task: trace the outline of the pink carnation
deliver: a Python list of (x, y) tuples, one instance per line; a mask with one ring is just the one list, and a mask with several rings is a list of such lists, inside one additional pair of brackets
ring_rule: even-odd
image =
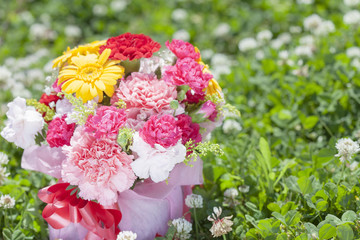
[(199, 132), (200, 128), (199, 124), (195, 123), (193, 123), (191, 117), (185, 114), (182, 114), (176, 117), (179, 119), (177, 120), (176, 125), (181, 129), (182, 133), (182, 143), (183, 145), (191, 139), (196, 143), (201, 142), (202, 138), (200, 133)]
[(98, 108), (95, 115), (91, 115), (89, 116), (85, 125), (85, 132), (94, 132), (96, 138), (105, 137), (115, 137), (118, 133), (119, 129), (125, 124), (127, 119), (125, 111), (112, 106), (103, 106)]
[(145, 123), (143, 128), (140, 131), (140, 135), (143, 140), (153, 147), (158, 144), (166, 148), (176, 145), (181, 138), (182, 134), (180, 128), (176, 125), (176, 121), (174, 117), (170, 115), (164, 115), (159, 118), (155, 115), (150, 117), (150, 119)]
[(101, 205), (108, 206), (117, 201), (117, 192), (122, 192), (130, 188), (133, 184), (136, 178), (130, 165), (133, 161), (133, 155), (127, 155), (115, 141), (105, 138), (97, 139), (93, 136), (84, 132), (82, 128), (78, 126), (71, 141), (71, 146), (64, 147), (63, 150), (67, 157), (62, 166), (62, 179), (72, 185), (77, 185), (80, 190), (79, 196), (87, 200), (97, 200)]
[(126, 80), (121, 81), (119, 86), (111, 101), (112, 105), (120, 99), (126, 102), (126, 109), (134, 109), (154, 110), (160, 112), (164, 108), (168, 108), (171, 101), (175, 99), (177, 95), (176, 87), (168, 84), (162, 80), (158, 80), (155, 74), (148, 74), (135, 72), (130, 75)]
[(50, 123), (48, 126), (48, 129), (46, 139), (50, 147), (61, 147), (65, 145), (70, 145), (70, 140), (73, 135), (75, 127), (75, 124), (67, 124), (65, 120), (66, 116), (67, 115), (63, 115), (63, 117), (54, 118)]
[(216, 105), (211, 101), (209, 100), (203, 104), (200, 109), (197, 113), (202, 115), (204, 117), (202, 118), (207, 118), (212, 121), (215, 121), (217, 114)]
[(184, 85), (188, 85), (191, 89), (195, 91), (195, 93), (201, 94), (204, 88), (208, 87), (209, 80), (213, 78), (212, 74), (207, 73), (203, 73), (203, 66), (198, 63), (194, 60), (190, 58), (186, 58), (182, 59), (178, 59), (174, 66), (168, 66), (165, 70), (163, 78), (166, 82), (170, 84), (179, 86)]
[(185, 42), (181, 40), (178, 40), (174, 39), (170, 44), (168, 40), (166, 43), (165, 43), (168, 49), (173, 52), (176, 56), (177, 58), (181, 59), (186, 58), (188, 57), (193, 59), (196, 60), (200, 58), (200, 53), (195, 51), (195, 49), (193, 45), (188, 42)]

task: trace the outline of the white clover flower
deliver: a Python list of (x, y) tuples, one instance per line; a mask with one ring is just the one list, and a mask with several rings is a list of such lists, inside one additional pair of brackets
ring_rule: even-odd
[(226, 189), (224, 192), (224, 195), (225, 197), (234, 198), (238, 196), (238, 190), (235, 188), (228, 188), (230, 189)]
[(233, 207), (239, 204), (239, 203), (236, 198), (238, 195), (239, 194), (237, 189), (235, 188), (229, 188), (231, 189), (226, 189), (224, 192), (224, 203), (230, 205), (228, 206)]
[(187, 195), (185, 199), (185, 203), (187, 207), (192, 208), (202, 208), (203, 206), (203, 199), (201, 195), (193, 194), (189, 194), (191, 195)]
[(355, 46), (351, 47), (346, 50), (346, 55), (350, 58), (360, 57), (360, 48)]
[(357, 10), (353, 10), (348, 12), (343, 16), (343, 19), (344, 23), (348, 25), (352, 25), (359, 24), (360, 22), (360, 12)]
[(213, 208), (214, 214), (213, 212), (211, 216), (208, 216), (208, 220), (214, 223), (210, 229), (210, 231), (213, 236), (214, 237), (218, 237), (228, 233), (228, 232), (232, 231), (232, 227), (233, 223), (231, 220), (232, 216), (228, 216), (221, 219), (220, 218), (222, 211), (221, 207), (218, 208), (216, 207)]
[(325, 36), (335, 31), (335, 26), (333, 22), (329, 20), (325, 21), (322, 21), (320, 25), (313, 31), (315, 35), (320, 36)]
[(100, 4), (95, 4), (92, 9), (93, 13), (96, 16), (100, 16), (98, 17), (104, 16), (106, 15), (108, 10), (106, 5)]
[(0, 165), (5, 165), (9, 162), (8, 155), (2, 152), (0, 152)]
[(81, 28), (75, 25), (67, 25), (64, 30), (65, 34), (68, 38), (77, 38), (81, 37), (82, 32)]
[(265, 54), (263, 50), (259, 50), (255, 53), (255, 57), (257, 60), (261, 60), (265, 58)]
[(270, 43), (271, 48), (278, 50), (279, 49), (284, 45), (283, 41), (277, 38), (277, 39), (272, 40)]
[(184, 9), (178, 8), (173, 11), (171, 16), (174, 21), (180, 22), (186, 20), (186, 19), (188, 16), (188, 14), (186, 10)]
[(223, 127), (222, 127), (225, 134), (235, 133), (241, 131), (242, 129), (241, 125), (237, 121), (230, 119), (228, 119), (224, 121)]
[(323, 21), (321, 17), (316, 14), (312, 14), (304, 19), (303, 23), (305, 30), (312, 31), (319, 27), (322, 22)]
[(312, 4), (314, 1), (315, 0), (297, 0), (297, 4), (301, 4), (308, 5)]
[(0, 166), (0, 185), (3, 184), (3, 183), (9, 175), (10, 174), (6, 172), (6, 167), (4, 167)]
[(360, 147), (358, 143), (348, 138), (342, 138), (338, 140), (335, 146), (338, 151), (338, 152), (335, 156), (335, 157), (339, 157), (341, 162), (344, 162), (349, 161), (352, 159), (353, 155), (360, 151)]
[(183, 218), (180, 218), (172, 220), (171, 224), (175, 227), (176, 231), (175, 235), (175, 239), (183, 240), (190, 239), (191, 235), (190, 233), (192, 230), (192, 224)]
[(297, 76), (308, 77), (309, 75), (309, 69), (308, 65), (304, 65), (306, 66), (303, 66), (297, 69), (294, 69), (292, 72), (293, 75)]
[(295, 55), (296, 55), (300, 57), (304, 56), (305, 57), (311, 57), (313, 55), (312, 48), (309, 46), (303, 45), (299, 45), (301, 46), (297, 46), (294, 51)]
[(349, 169), (352, 171), (354, 171), (358, 166), (359, 162), (355, 161), (349, 165)]
[(120, 12), (127, 8), (128, 2), (125, 0), (115, 0), (110, 3), (110, 5), (111, 9), (116, 12)]
[(287, 32), (283, 32), (285, 33), (281, 33), (278, 37), (279, 40), (283, 42), (283, 44), (287, 44), (291, 42), (292, 38), (291, 34)]
[(356, 59), (352, 60), (351, 65), (352, 66), (359, 70), (360, 70), (360, 60), (358, 58), (354, 58)]
[(258, 47), (258, 45), (257, 41), (253, 38), (245, 38), (243, 39), (239, 42), (238, 47), (242, 52), (246, 52), (250, 50), (252, 50)]
[(6, 114), (8, 119), (7, 119), (5, 128), (1, 132), (1, 136), (5, 138), (8, 142), (14, 142), (18, 146), (24, 149), (31, 146), (35, 144), (35, 135), (42, 130), (44, 125), (44, 121), (41, 114), (37, 112), (35, 108), (30, 106), (26, 106), (26, 99), (18, 97), (8, 104), (9, 109)]
[(212, 56), (211, 61), (211, 67), (212, 65), (211, 71), (214, 76), (214, 78), (219, 78), (221, 74), (225, 74), (226, 75), (231, 73), (231, 69), (230, 68), (232, 65), (232, 63), (228, 56), (224, 54), (218, 53), (216, 53)]
[(301, 37), (299, 40), (300, 45), (313, 46), (314, 46), (315, 40), (313, 36), (311, 35), (308, 35)]
[(279, 54), (279, 58), (285, 60), (289, 58), (289, 52), (286, 50), (282, 50), (284, 51), (280, 51)]
[(9, 79), (10, 79), (12, 75), (11, 70), (10, 72), (6, 66), (0, 66), (0, 84), (6, 84)]
[(344, 4), (351, 7), (354, 6), (356, 6), (360, 4), (360, 0), (344, 0)]
[(13, 208), (15, 205), (15, 199), (13, 198), (9, 195), (2, 195), (0, 198), (0, 207), (7, 208)]
[(250, 189), (250, 186), (246, 185), (241, 185), (243, 186), (239, 186), (238, 188), (240, 192), (244, 193), (248, 193)]
[(231, 28), (229, 24), (227, 23), (221, 23), (214, 29), (213, 34), (213, 35), (217, 37), (221, 37), (227, 35), (231, 30)]
[(299, 26), (291, 26), (289, 29), (290, 33), (295, 34), (301, 33), (302, 32), (302, 28)]
[(189, 32), (183, 29), (181, 29), (177, 31), (173, 34), (173, 39), (177, 39), (185, 41), (189, 41), (190, 40), (190, 36)]
[(267, 42), (271, 40), (273, 36), (272, 32), (269, 30), (262, 30), (264, 31), (260, 31), (257, 35), (256, 37), (258, 41), (262, 43)]
[(121, 232), (117, 235), (117, 239), (115, 240), (136, 240), (137, 238), (137, 234), (132, 232), (133, 231), (123, 231)]
[(37, 68), (33, 68), (35, 69), (31, 69), (27, 71), (27, 76), (26, 81), (30, 83), (31, 83), (37, 80), (43, 80), (44, 78), (44, 74), (42, 70)]

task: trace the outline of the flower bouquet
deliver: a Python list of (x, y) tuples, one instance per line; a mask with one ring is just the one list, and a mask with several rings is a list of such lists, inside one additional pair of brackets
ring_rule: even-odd
[(200, 157), (208, 152), (222, 153), (218, 145), (203, 141), (210, 132), (222, 122), (224, 111), (228, 106), (224, 100), (221, 89), (211, 74), (207, 65), (203, 63), (198, 49), (189, 43), (179, 40), (167, 41), (164, 50), (160, 50), (161, 45), (145, 35), (126, 33), (119, 36), (69, 49), (53, 61), (54, 73), (52, 79), (39, 101), (32, 99), (15, 98), (8, 106), (6, 126), (0, 134), (7, 140), (24, 149), (22, 160), (22, 168), (43, 172), (58, 179), (57, 184), (39, 190), (38, 197), (47, 204), (42, 214), (49, 225), (50, 239), (115, 239), (119, 231), (131, 231), (137, 234), (138, 239), (151, 239), (166, 234), (169, 220), (182, 217), (188, 210), (184, 202), (185, 197), (192, 192), (191, 186), (202, 183), (202, 162)]

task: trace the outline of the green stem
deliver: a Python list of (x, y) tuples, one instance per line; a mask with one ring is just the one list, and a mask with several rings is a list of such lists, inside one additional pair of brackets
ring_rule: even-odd
[(344, 177), (345, 175), (344, 174), (346, 165), (346, 161), (345, 160), (343, 164), (342, 162), (341, 176), (338, 181), (337, 186), (339, 185), (341, 181), (344, 181)]
[(225, 234), (223, 235), (222, 235), (224, 240), (226, 240), (226, 234)]
[(195, 225), (196, 235), (196, 239), (200, 239), (198, 237), (198, 225), (196, 212), (196, 208), (192, 208), (194, 209), (194, 215)]

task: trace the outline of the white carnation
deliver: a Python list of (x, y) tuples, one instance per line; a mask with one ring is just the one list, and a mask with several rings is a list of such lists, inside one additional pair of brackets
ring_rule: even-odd
[(158, 144), (153, 148), (140, 137), (138, 132), (134, 133), (133, 144), (131, 150), (137, 154), (138, 158), (130, 164), (136, 176), (145, 179), (149, 177), (155, 182), (159, 182), (163, 181), (167, 179), (171, 171), (177, 163), (183, 162), (186, 156), (186, 149), (184, 145), (182, 145), (180, 140), (176, 145), (166, 148), (165, 148)]
[(1, 132), (1, 136), (5, 138), (8, 142), (14, 142), (18, 146), (24, 149), (31, 146), (35, 144), (35, 135), (42, 130), (44, 125), (44, 121), (41, 114), (37, 112), (35, 108), (30, 106), (26, 106), (26, 100), (22, 98), (18, 97), (8, 104), (9, 111), (6, 114), (8, 119), (5, 127)]

